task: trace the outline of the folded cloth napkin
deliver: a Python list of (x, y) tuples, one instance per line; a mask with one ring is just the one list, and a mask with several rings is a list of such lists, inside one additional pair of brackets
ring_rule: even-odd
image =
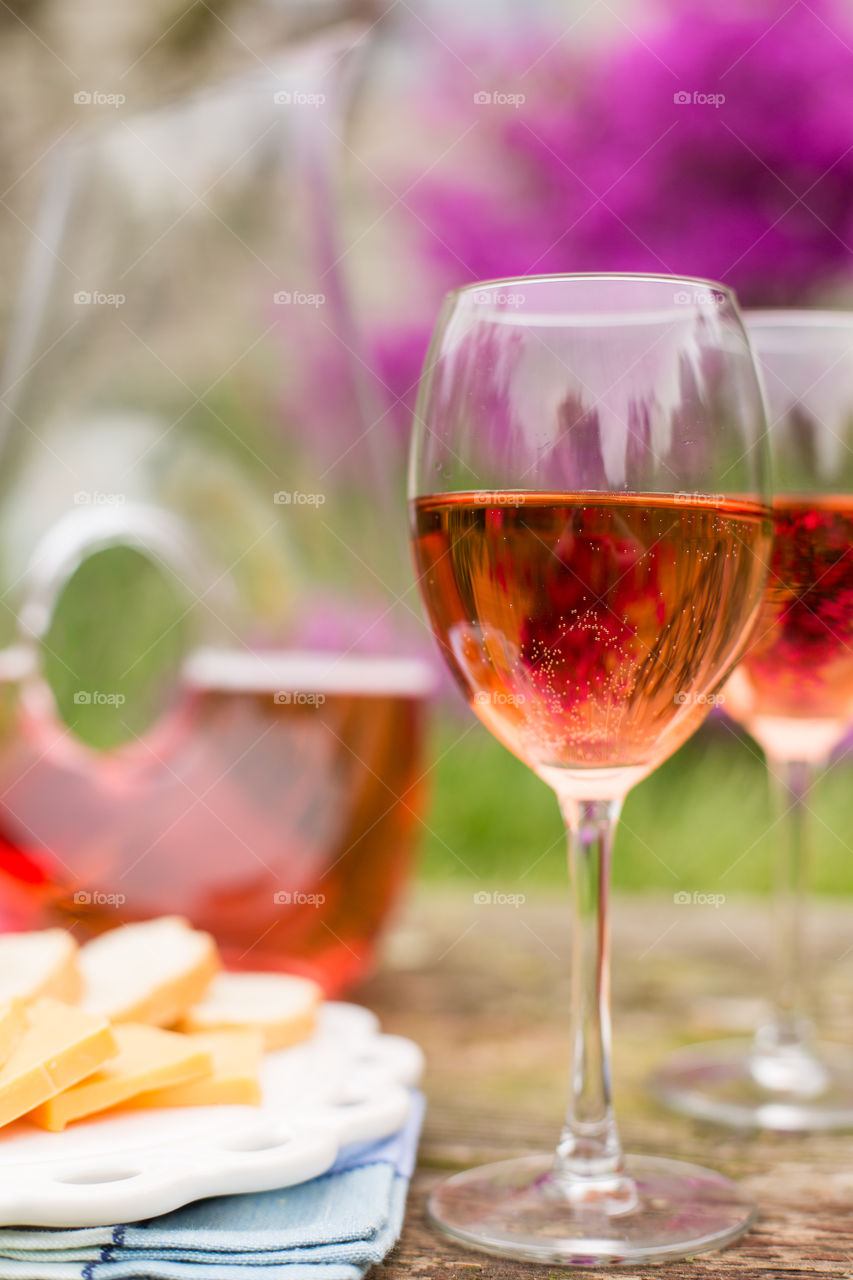
[(147, 1222), (95, 1228), (0, 1228), (0, 1280), (201, 1280), (245, 1280), (248, 1268), (261, 1268), (258, 1280), (356, 1280), (388, 1253), (400, 1234), (409, 1180), (413, 1172), (424, 1107), (422, 1094), (415, 1092), (406, 1126), (388, 1139), (345, 1147), (329, 1173), (297, 1186), (274, 1191), (201, 1200)]

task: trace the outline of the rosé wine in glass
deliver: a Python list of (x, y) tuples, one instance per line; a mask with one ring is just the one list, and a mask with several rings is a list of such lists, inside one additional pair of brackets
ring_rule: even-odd
[(451, 672), (495, 736), (546, 778), (550, 770), (605, 768), (650, 771), (688, 738), (705, 716), (708, 708), (685, 692), (719, 674), (740, 639), (743, 622), (740, 598), (752, 598), (765, 570), (759, 555), (767, 544), (766, 511), (755, 503), (638, 494), (506, 493), (422, 497), (415, 502), (416, 560), (433, 627)]
[(437, 326), (421, 380), (411, 457), (411, 535), (422, 601), (445, 661), (479, 719), (554, 790), (566, 823), (573, 916), (570, 1098), (556, 1151), (459, 1172), (434, 1188), (427, 1206), (432, 1221), (453, 1240), (485, 1252), (545, 1264), (585, 1266), (663, 1261), (722, 1246), (749, 1227), (755, 1208), (734, 1182), (714, 1172), (672, 1160), (623, 1154), (611, 1098), (609, 988), (608, 879), (613, 837), (624, 795), (683, 742), (707, 714), (740, 655), (760, 604), (772, 540), (766, 479), (766, 425), (756, 370), (735, 302), (725, 288), (705, 282), (627, 275), (530, 277), (466, 287), (448, 296)]
[(771, 422), (770, 438), (778, 488), (773, 501), (774, 549), (759, 616), (740, 661), (724, 690), (724, 710), (747, 729), (765, 751), (774, 806), (774, 987), (770, 1012), (752, 1038), (688, 1047), (671, 1056), (654, 1075), (654, 1089), (662, 1101), (693, 1116), (741, 1127), (764, 1127), (791, 1131), (853, 1127), (853, 1052), (843, 1046), (817, 1042), (811, 1011), (804, 916), (813, 784), (853, 724), (853, 315), (844, 312), (764, 311), (747, 313), (746, 324), (765, 378)]

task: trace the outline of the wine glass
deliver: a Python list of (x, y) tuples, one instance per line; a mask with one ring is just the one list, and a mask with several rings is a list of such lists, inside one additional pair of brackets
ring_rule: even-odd
[(670, 277), (622, 274), (531, 277), (470, 286), (448, 295), (421, 380), (410, 472), (411, 520), (420, 592), (444, 659), (479, 719), (555, 791), (566, 822), (572, 892), (571, 1092), (564, 1127), (555, 1153), (505, 1161), (455, 1175), (434, 1190), (428, 1206), (432, 1221), (458, 1242), (495, 1254), (546, 1263), (589, 1265), (659, 1260), (719, 1247), (749, 1227), (755, 1207), (738, 1186), (715, 1172), (674, 1160), (623, 1155), (611, 1102), (608, 917), (608, 874), (614, 830), (625, 793), (692, 735), (736, 662), (760, 604), (772, 534), (767, 495), (765, 423), (757, 374), (735, 301), (719, 284)]
[(808, 311), (761, 311), (746, 314), (746, 324), (766, 383), (776, 481), (774, 553), (759, 620), (742, 659), (725, 690), (725, 711), (746, 727), (765, 752), (781, 837), (776, 851), (775, 992), (771, 1015), (752, 1037), (690, 1047), (674, 1054), (653, 1079), (654, 1090), (665, 1102), (690, 1115), (743, 1127), (760, 1126), (791, 1131), (853, 1126), (853, 1050), (816, 1042), (810, 1013), (803, 922), (811, 787), (853, 721), (853, 313)]

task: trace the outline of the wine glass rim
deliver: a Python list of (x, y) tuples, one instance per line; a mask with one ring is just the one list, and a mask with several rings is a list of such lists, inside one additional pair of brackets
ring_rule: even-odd
[[(695, 315), (696, 311), (711, 310), (718, 311), (727, 304), (736, 312), (736, 302), (732, 291), (722, 284), (697, 277), (673, 276), (662, 273), (591, 272), (587, 273), (555, 273), (493, 279), (469, 283), (449, 292), (445, 299), (445, 306), (454, 307), (461, 299), (471, 299), (474, 303), (490, 304), (487, 317), (490, 322), (523, 326), (601, 327), (658, 324)], [(626, 298), (624, 306), (606, 305), (597, 311), (587, 298), (574, 304), (570, 301), (546, 310), (541, 302), (537, 308), (535, 298), (528, 298), (522, 290), (550, 284), (581, 285), (594, 282), (666, 286), (672, 290), (672, 297), (667, 305), (634, 297)]]
[(550, 273), (494, 278), (471, 282), (448, 291), (447, 299), (496, 288), (520, 287), (526, 284), (561, 283), (601, 281), (614, 282), (636, 282), (699, 286), (705, 290), (723, 294), (734, 303), (734, 294), (728, 286), (708, 278), (647, 272), (579, 272), (575, 273)]
[(765, 309), (745, 309), (742, 314), (746, 323), (756, 327), (787, 329), (798, 328), (853, 328), (853, 310), (837, 309)]

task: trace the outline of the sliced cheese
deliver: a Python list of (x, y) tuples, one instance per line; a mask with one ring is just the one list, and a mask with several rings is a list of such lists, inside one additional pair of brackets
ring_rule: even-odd
[(105, 1019), (49, 998), (41, 998), (26, 1009), (26, 1028), (19, 1042), (0, 1071), (0, 1125), (4, 1125), (31, 1110), (90, 1074), (118, 1052), (118, 1046), (112, 1030)]
[(264, 1046), (263, 1036), (259, 1032), (239, 1030), (195, 1034), (184, 1038), (212, 1054), (213, 1072), (191, 1083), (151, 1090), (136, 1096), (126, 1106), (133, 1108), (150, 1108), (218, 1105), (223, 1104), (258, 1105), (261, 1101), (261, 1089), (258, 1076), (260, 1061)]
[(29, 1114), (28, 1118), (41, 1127), (55, 1131), (64, 1129), (68, 1123), (98, 1113), (115, 1106), (147, 1090), (164, 1086), (180, 1086), (210, 1074), (213, 1067), (212, 1051), (188, 1037), (142, 1024), (124, 1023), (114, 1028), (119, 1053), (80, 1082), (51, 1098)]
[(26, 1011), (24, 1003), (18, 999), (13, 999), (0, 1006), (0, 1067), (6, 1061), (22, 1038), (27, 1025)]
[(291, 975), (246, 972), (242, 973), (221, 973), (213, 981), (204, 1000), (192, 1007), (181, 1021), (181, 1029), (187, 1032), (218, 1030), (252, 1029), (263, 1033), (266, 1049), (273, 1050), (289, 1046), (307, 1039), (315, 1031), (317, 1010), (322, 998), (322, 989), (311, 980)]
[(85, 986), (83, 1006), (116, 1022), (141, 1022), (159, 1026), (169, 1026), (177, 1022), (193, 1004), (202, 999), (220, 963), (216, 945), (209, 934), (193, 930), (186, 921), (178, 917), (163, 917), (151, 921), (127, 925), (111, 930), (85, 945), (79, 953)]
[(16, 997), (29, 1002), (44, 996), (49, 996), (67, 1003), (75, 1003), (81, 997), (83, 985), (77, 959), (78, 951), (77, 944), (68, 932), (59, 928), (0, 936), (0, 1003)]

